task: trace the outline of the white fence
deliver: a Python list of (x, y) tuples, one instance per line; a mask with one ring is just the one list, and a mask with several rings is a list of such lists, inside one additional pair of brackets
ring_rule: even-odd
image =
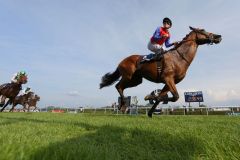
[[(176, 111), (177, 110), (181, 112), (185, 115), (189, 113), (189, 112), (193, 112), (196, 110), (207, 115), (210, 113), (208, 112), (218, 112), (220, 111), (225, 112), (230, 115), (234, 115), (239, 112), (240, 112), (240, 106), (220, 106), (202, 107), (189, 107), (185, 106), (179, 107), (169, 106), (165, 106), (163, 107), (158, 107), (155, 111), (156, 114), (164, 113), (166, 115), (171, 114), (171, 113)], [(58, 106), (58, 109), (64, 109), (66, 112), (71, 113), (87, 112), (88, 113), (96, 113), (100, 112), (105, 114), (110, 112), (113, 113), (117, 114), (121, 114), (123, 113), (116, 108), (118, 107), (112, 108), (59, 108)], [(147, 114), (151, 107), (141, 107), (136, 106), (132, 107), (129, 107), (129, 114), (138, 114), (139, 112)], [(39, 111), (42, 112), (47, 112), (47, 110), (42, 108), (39, 108)]]

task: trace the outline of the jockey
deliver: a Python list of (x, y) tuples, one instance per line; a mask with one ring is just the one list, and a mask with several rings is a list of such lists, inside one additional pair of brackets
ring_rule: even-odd
[(11, 80), (11, 83), (17, 83), (19, 77), (24, 75), (27, 76), (26, 72), (25, 71), (21, 71), (19, 72), (14, 74)]
[(28, 94), (31, 90), (31, 88), (29, 87), (27, 87), (23, 89), (22, 94), (23, 95), (24, 95)]
[(178, 43), (179, 42), (170, 43), (170, 34), (168, 30), (170, 29), (172, 25), (172, 21), (168, 18), (167, 17), (163, 19), (163, 25), (162, 27), (158, 27), (155, 31), (148, 44), (148, 49), (156, 54), (151, 54), (144, 57), (143, 60), (144, 61), (148, 61), (152, 59), (156, 60), (160, 58), (161, 58), (163, 51), (164, 51), (162, 47), (164, 43), (167, 48), (168, 48), (174, 45), (175, 47)]

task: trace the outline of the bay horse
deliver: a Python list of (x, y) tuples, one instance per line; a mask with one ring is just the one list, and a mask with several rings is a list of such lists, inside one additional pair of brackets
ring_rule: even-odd
[(35, 95), (29, 98), (27, 102), (28, 108), (28, 113), (31, 107), (34, 107), (33, 111), (34, 110), (36, 110), (37, 106), (37, 102), (40, 101), (40, 97), (36, 94)]
[[(220, 43), (222, 39), (221, 35), (215, 34), (208, 32), (203, 29), (189, 27), (191, 31), (186, 36), (176, 47), (166, 52), (161, 59), (161, 64), (159, 69), (158, 61), (154, 61), (146, 63), (141, 64), (139, 63), (144, 56), (138, 55), (132, 55), (122, 60), (115, 71), (112, 73), (108, 73), (103, 76), (100, 85), (100, 89), (104, 87), (112, 85), (115, 82), (121, 77), (120, 81), (115, 86), (120, 95), (121, 100), (121, 104), (119, 108), (123, 111), (126, 109), (123, 91), (127, 88), (134, 87), (142, 83), (142, 79), (144, 78), (152, 82), (165, 84), (158, 96), (149, 95), (145, 97), (145, 100), (150, 100), (154, 99), (156, 102), (148, 112), (148, 116), (151, 117), (157, 105), (161, 102), (169, 102), (167, 101), (175, 102), (179, 99), (179, 95), (176, 86), (176, 84), (183, 80), (189, 67), (195, 56), (199, 45), (210, 44), (216, 44)], [(171, 91), (172, 97), (165, 96)]]
[(10, 112), (14, 112), (12, 111), (16, 108), (14, 107), (19, 104), (23, 106), (24, 111), (24, 113), (27, 108), (28, 102), (31, 98), (32, 96), (33, 98), (34, 93), (32, 92), (28, 92), (28, 93), (23, 95), (17, 96), (16, 96), (12, 102), (12, 109), (11, 107)]
[[(26, 84), (27, 82), (27, 76), (25, 75), (21, 75), (18, 79), (16, 83), (7, 83), (0, 86), (0, 96), (2, 96), (1, 98), (2, 110), (1, 108), (0, 112), (4, 112), (3, 111), (5, 108), (9, 103), (11, 104), (15, 98), (19, 93), (22, 88), (22, 84)], [(10, 98), (9, 99), (6, 104), (5, 101), (6, 98)]]

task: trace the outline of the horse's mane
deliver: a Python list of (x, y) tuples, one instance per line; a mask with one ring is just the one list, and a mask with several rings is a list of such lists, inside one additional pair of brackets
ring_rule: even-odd
[(190, 35), (191, 35), (192, 31), (188, 33), (178, 44), (178, 45), (167, 51), (171, 51), (175, 50), (183, 44), (183, 42), (185, 42)]

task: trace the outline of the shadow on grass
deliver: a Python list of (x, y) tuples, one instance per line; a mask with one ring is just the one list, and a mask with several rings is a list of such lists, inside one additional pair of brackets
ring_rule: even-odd
[(131, 160), (140, 159), (165, 159), (163, 160), (172, 159), (185, 159), (183, 160), (193, 159), (201, 156), (200, 152), (204, 150), (202, 144), (199, 144), (194, 137), (186, 137), (182, 138), (172, 135), (164, 133), (154, 133), (149, 131), (145, 131), (137, 129), (128, 129), (111, 126), (105, 125), (107, 126), (98, 127), (86, 124), (87, 123), (80, 123), (79, 125), (86, 128), (90, 133), (85, 134), (85, 135), (65, 140), (62, 142), (55, 143), (48, 146), (39, 150), (32, 155), (31, 159), (39, 160), (68, 159), (73, 159), (102, 160), (133, 159)]
[(67, 139), (67, 137), (61, 142), (54, 143), (50, 143), (47, 147), (39, 148), (36, 152), (32, 154), (30, 159), (39, 160), (72, 159), (80, 160), (85, 159), (91, 160), (98, 159), (96, 160), (107, 159), (111, 160), (124, 159), (133, 159), (131, 160), (140, 159), (144, 159), (148, 160), (157, 159), (184, 159), (184, 160), (201, 158), (200, 157), (204, 150), (204, 145), (198, 140), (194, 137), (184, 136), (186, 135), (172, 134), (161, 132), (159, 133), (136, 128), (125, 128), (114, 126), (109, 125), (99, 126), (91, 125), (87, 123), (77, 122), (52, 121), (32, 119), (26, 118), (6, 118), (4, 119), (13, 120), (13, 124), (16, 120), (21, 121), (28, 121), (38, 123), (59, 123), (67, 125), (71, 123), (80, 127), (84, 128), (87, 132), (78, 137)]

